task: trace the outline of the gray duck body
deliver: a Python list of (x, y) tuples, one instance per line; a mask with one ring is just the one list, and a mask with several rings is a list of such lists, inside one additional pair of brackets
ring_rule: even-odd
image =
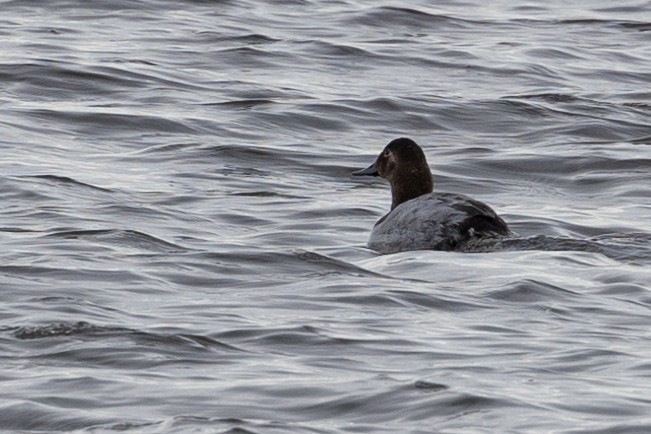
[(369, 238), (368, 247), (381, 253), (392, 253), (413, 250), (461, 250), (471, 238), (494, 237), (509, 234), (508, 225), (487, 205), (462, 194), (434, 192), (432, 176), (423, 151), (413, 140), (406, 138), (398, 138), (389, 143), (369, 168), (352, 173), (357, 176), (380, 176), (391, 182), (392, 194), (392, 202), (391, 211), (376, 223)]
[(410, 200), (399, 205), (377, 222), (372, 230), (368, 243), (368, 247), (381, 253), (392, 253), (413, 250), (456, 250), (462, 248), (467, 241), (474, 237), (494, 236), (507, 233), (507, 225), (488, 205), (460, 194), (440, 192), (433, 192)]

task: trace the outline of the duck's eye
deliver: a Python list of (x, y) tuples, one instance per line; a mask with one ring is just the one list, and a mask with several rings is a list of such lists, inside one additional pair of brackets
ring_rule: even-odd
[(385, 150), (383, 153), (383, 157), (388, 158), (390, 156), (390, 152), (389, 150)]

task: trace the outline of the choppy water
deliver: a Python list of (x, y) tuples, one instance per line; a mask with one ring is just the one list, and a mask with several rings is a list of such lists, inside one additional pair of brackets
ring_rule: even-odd
[[(4, 432), (439, 433), (641, 433), (651, 431), (651, 91), (651, 1), (412, 2), (332, 1), (79, 1), (0, 1), (0, 150), (0, 286), (0, 429)], [(480, 253), (412, 252), (381, 256), (364, 247), (371, 227), (389, 209), (389, 188), (382, 180), (359, 181), (348, 174), (367, 165), (391, 138), (410, 136), (425, 147), (439, 189), (468, 194), (493, 206), (520, 236)]]

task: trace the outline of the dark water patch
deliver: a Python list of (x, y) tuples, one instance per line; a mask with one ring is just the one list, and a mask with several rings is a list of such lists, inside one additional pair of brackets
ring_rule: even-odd
[[(164, 145), (154, 144), (120, 154), (119, 159), (128, 162), (140, 163), (144, 160), (154, 163), (159, 162), (175, 164), (186, 169), (182, 171), (176, 171), (169, 176), (183, 177), (208, 178), (212, 167), (218, 168), (226, 173), (229, 169), (257, 170), (256, 175), (269, 175), (262, 170), (268, 165), (262, 163), (266, 161), (273, 161), (277, 157), (279, 165), (285, 157), (291, 157), (291, 153), (283, 150), (260, 148), (243, 144), (225, 144), (213, 145), (196, 142), (183, 142)], [(257, 165), (259, 169), (254, 169)]]
[(562, 128), (558, 129), (558, 133), (574, 138), (579, 137), (587, 138), (591, 141), (593, 140), (609, 142), (618, 141), (627, 141), (646, 135), (649, 131), (649, 126), (645, 123), (623, 121), (617, 118), (622, 116), (618, 114), (610, 119), (595, 120), (591, 119), (586, 119), (577, 125), (569, 125)]
[(108, 270), (88, 267), (83, 269), (73, 266), (66, 268), (55, 266), (23, 265), (0, 265), (0, 272), (7, 275), (24, 276), (28, 276), (36, 283), (41, 283), (47, 281), (53, 282), (57, 281), (69, 284), (73, 282), (85, 283), (90, 287), (95, 287), (100, 284), (104, 285), (107, 284), (115, 285), (138, 284), (144, 282), (143, 277), (130, 270)]
[(102, 192), (109, 193), (113, 192), (113, 190), (104, 187), (100, 187), (76, 180), (70, 177), (58, 175), (44, 174), (45, 175), (40, 175), (24, 176), (20, 178), (29, 179), (41, 179), (49, 182), (53, 184), (57, 184), (65, 187), (78, 188), (85, 188)]
[(216, 338), (248, 349), (257, 348), (261, 351), (287, 356), (292, 355), (299, 355), (314, 357), (344, 353), (351, 357), (363, 355), (376, 348), (386, 351), (386, 355), (413, 354), (415, 358), (424, 351), (414, 346), (414, 342), (399, 336), (379, 339), (368, 333), (362, 333), (351, 335), (309, 325), (300, 326), (253, 328), (236, 328), (216, 334)]
[[(191, 252), (175, 257), (175, 263), (185, 266), (192, 270), (201, 270), (205, 278), (216, 277), (223, 277), (225, 272), (229, 277), (241, 276), (250, 276), (252, 272), (270, 284), (277, 280), (282, 281), (292, 281), (298, 276), (309, 276), (313, 278), (343, 275), (341, 276), (365, 277), (378, 276), (378, 274), (347, 261), (340, 260), (323, 254), (305, 250), (297, 250), (292, 252), (263, 250), (251, 251), (247, 249), (239, 251), (226, 247), (223, 252)], [(260, 283), (255, 279), (252, 287), (256, 287)]]
[(636, 138), (630, 141), (633, 142), (631, 143), (642, 145), (651, 145), (651, 136), (646, 136), (644, 137)]
[(272, 172), (263, 168), (247, 167), (235, 166), (229, 165), (224, 166), (215, 171), (220, 174), (230, 176), (234, 175), (236, 176), (238, 175), (246, 177), (252, 177), (256, 178), (263, 177), (271, 177)]
[[(239, 177), (248, 178), (246, 185), (250, 185), (257, 178), (263, 179), (262, 186), (277, 183), (278, 190), (268, 186), (269, 191), (275, 191), (298, 198), (306, 198), (310, 196), (296, 194), (301, 190), (300, 186), (288, 181), (301, 174), (310, 174), (310, 176), (323, 175), (340, 180), (344, 174), (349, 178), (350, 170), (346, 167), (324, 160), (324, 156), (310, 150), (311, 143), (288, 143), (283, 146), (276, 145), (264, 147), (253, 144), (222, 144), (214, 145), (184, 144), (167, 148), (149, 147), (144, 152), (148, 155), (155, 155), (154, 159), (175, 161), (180, 159), (186, 164), (211, 162), (211, 168), (205, 172), (194, 171), (187, 173), (176, 173), (177, 177), (204, 178), (211, 179), (213, 173), (225, 176), (224, 181), (228, 182)], [(139, 152), (126, 158), (130, 160), (138, 160)], [(310, 182), (320, 185), (314, 178), (302, 182)], [(335, 153), (332, 162), (339, 159)]]
[[(221, 80), (210, 84), (211, 89), (215, 89), (220, 91), (219, 101), (222, 101), (224, 97), (237, 100), (270, 100), (278, 102), (284, 102), (295, 103), (298, 101), (314, 101), (316, 100), (312, 94), (298, 86), (293, 86), (293, 83), (286, 83), (282, 86), (262, 86), (255, 82), (250, 82), (242, 79), (238, 80), (228, 79), (230, 80)], [(210, 107), (209, 103), (201, 102), (201, 105)]]
[(448, 103), (437, 108), (435, 114), (438, 121), (444, 129), (465, 131), (469, 130), (486, 134), (498, 134), (502, 136), (506, 134), (514, 134), (530, 125), (545, 125), (556, 117), (553, 112), (536, 104), (511, 100), (491, 100), (489, 101), (473, 101), (461, 104)]
[(320, 266), (325, 266), (342, 271), (346, 271), (358, 273), (362, 271), (365, 275), (368, 271), (344, 261), (321, 254), (305, 250), (297, 250), (291, 254), (298, 259), (308, 264), (312, 264)]
[(280, 112), (261, 112), (256, 114), (256, 121), (260, 127), (273, 128), (271, 129), (280, 128), (295, 132), (302, 132), (307, 133), (317, 131), (345, 131), (349, 129), (349, 124), (343, 122), (337, 117), (331, 117), (317, 116), (307, 113), (286, 111)]
[(283, 328), (247, 329), (232, 330), (216, 334), (219, 340), (235, 341), (242, 345), (254, 345), (278, 353), (286, 351), (294, 351), (299, 348), (303, 347), (311, 354), (321, 354), (325, 351), (332, 351), (336, 348), (342, 348), (352, 345), (359, 345), (370, 340), (361, 338), (357, 339), (331, 336), (327, 331), (311, 326), (306, 325), (301, 327)]
[(601, 99), (589, 98), (563, 94), (533, 94), (503, 97), (508, 100), (517, 100), (540, 101), (547, 116), (564, 121), (573, 120), (557, 128), (557, 132), (570, 136), (580, 136), (604, 141), (627, 140), (648, 134), (649, 130), (647, 115), (644, 111), (640, 110), (640, 103), (612, 102)]
[(458, 312), (473, 311), (490, 308), (488, 305), (475, 302), (472, 303), (468, 301), (455, 300), (450, 297), (446, 297), (420, 292), (404, 290), (395, 290), (389, 292), (390, 296), (404, 305), (410, 306), (414, 306), (428, 310), (438, 310), (446, 312)]
[[(266, 289), (279, 285), (283, 280), (281, 275), (258, 275), (255, 279), (245, 280), (242, 276), (250, 276), (253, 272), (252, 268), (238, 262), (238, 254), (234, 253), (232, 261), (218, 261), (202, 263), (176, 256), (173, 263), (163, 258), (146, 258), (148, 268), (155, 271), (155, 276), (170, 285), (172, 290), (180, 286), (193, 290), (204, 290), (208, 288), (248, 288), (253, 291), (260, 287), (260, 280), (264, 281)], [(223, 249), (228, 250), (228, 245)]]
[(95, 326), (83, 321), (73, 323), (59, 323), (42, 326), (23, 326), (14, 332), (14, 336), (18, 339), (22, 339), (26, 340), (31, 339), (36, 339), (49, 338), (63, 336), (90, 334), (105, 332), (113, 332), (118, 330)]
[(187, 248), (165, 241), (148, 234), (134, 230), (104, 229), (96, 230), (76, 230), (50, 233), (46, 237), (60, 238), (72, 240), (84, 240), (123, 247), (134, 248), (141, 250), (156, 252), (166, 252), (170, 253), (187, 251)]
[[(430, 292), (431, 283), (427, 280), (410, 277), (406, 275), (395, 275), (376, 273), (375, 286), (370, 288), (366, 279), (353, 281), (349, 279), (334, 279), (335, 275), (331, 274), (326, 284), (322, 286), (318, 295), (311, 295), (310, 299), (335, 305), (356, 305), (362, 308), (376, 307), (380, 309), (407, 308), (424, 311), (438, 310), (444, 312), (463, 312), (491, 308), (486, 304), (475, 301), (468, 301), (456, 296), (443, 294), (439, 290), (435, 293)], [(388, 290), (383, 288), (391, 288), (397, 285), (408, 287), (419, 287), (425, 285), (421, 291), (405, 289), (392, 289)], [(453, 293), (458, 288), (450, 288)]]
[(482, 105), (485, 104), (489, 110), (493, 110), (501, 116), (508, 117), (512, 117), (512, 116), (532, 119), (535, 118), (543, 118), (553, 115), (546, 108), (529, 103), (518, 101), (514, 101), (506, 99), (502, 99), (497, 101), (483, 102)]
[(196, 31), (195, 33), (201, 37), (206, 42), (217, 44), (220, 46), (227, 46), (232, 45), (238, 47), (245, 45), (249, 46), (252, 45), (264, 45), (279, 42), (281, 39), (271, 37), (267, 35), (256, 33), (234, 35), (213, 31)]
[[(629, 109), (646, 109), (646, 104), (642, 102), (630, 102), (610, 101), (603, 99), (603, 96), (596, 96), (591, 98), (565, 94), (544, 93), (546, 94), (515, 95), (502, 97), (502, 99), (509, 100), (528, 100), (539, 101), (545, 104), (544, 106), (549, 113), (558, 116), (568, 117), (572, 118), (579, 117), (604, 121), (617, 121), (616, 126), (621, 128), (628, 127), (635, 127), (639, 128), (644, 126), (646, 114), (642, 111), (636, 112)], [(634, 114), (643, 116), (643, 119), (635, 119)], [(636, 96), (625, 96), (627, 98)]]
[(525, 238), (512, 238), (488, 239), (469, 246), (469, 251), (522, 251), (537, 250), (550, 252), (557, 251), (598, 253), (612, 259), (625, 262), (643, 264), (651, 260), (651, 234), (643, 233), (622, 233), (618, 234), (606, 233), (589, 238), (577, 238), (565, 236), (556, 236), (538, 235)]
[(651, 23), (649, 22), (621, 22), (616, 24), (626, 29), (629, 29), (641, 32), (647, 32), (651, 31)]
[(88, 412), (81, 409), (76, 409), (73, 416), (67, 409), (58, 408), (56, 406), (41, 404), (36, 402), (11, 400), (0, 405), (0, 429), (15, 432), (50, 432), (54, 431), (65, 432), (82, 429), (96, 425), (108, 423), (110, 419), (103, 417), (99, 417), (91, 412)]
[[(122, 421), (120, 422), (112, 422), (104, 424), (98, 424), (85, 428), (83, 432), (94, 433), (118, 432), (141, 433), (157, 432), (163, 424), (163, 422), (136, 422), (138, 421), (128, 422)], [(204, 0), (185, 0), (188, 1), (195, 1), (200, 2)]]
[(272, 191), (251, 191), (249, 192), (236, 192), (230, 193), (230, 195), (237, 196), (250, 197), (271, 198), (294, 199), (299, 199), (305, 197)]
[(293, 257), (302, 262), (304, 266), (309, 265), (310, 267), (305, 269), (306, 271), (312, 268), (321, 275), (325, 276), (326, 271), (329, 274), (335, 273), (338, 274), (356, 276), (377, 276), (376, 273), (353, 264), (349, 262), (330, 257), (329, 256), (314, 252), (305, 250), (298, 250), (292, 253)]
[[(523, 71), (517, 73), (525, 75), (530, 75), (534, 77), (539, 80), (544, 78), (550, 80), (559, 81), (563, 79), (563, 74), (559, 71), (554, 68), (548, 67), (544, 65), (537, 63), (529, 63), (524, 65)], [(502, 73), (501, 68), (493, 71)], [(503, 71), (508, 74), (510, 71)]]
[(651, 79), (651, 72), (641, 71), (631, 71), (599, 68), (584, 73), (575, 72), (574, 74), (582, 78), (589, 79), (593, 78), (601, 80), (607, 80), (615, 82), (642, 85)]
[[(31, 204), (29, 208), (33, 209), (33, 204), (44, 204), (50, 201), (58, 199), (58, 195), (49, 188), (46, 192), (42, 189), (36, 190), (35, 185), (44, 185), (48, 187), (52, 186), (52, 182), (47, 180), (45, 182), (37, 178), (24, 177), (20, 176), (13, 179), (4, 180), (2, 187), (2, 197), (6, 204), (13, 203), (26, 203)], [(73, 183), (65, 183), (62, 185), (73, 186), (72, 190), (78, 189), (81, 185), (77, 182)], [(88, 192), (87, 188), (84, 185), (81, 191)]]
[(379, 309), (386, 309), (398, 307), (402, 307), (406, 304), (395, 297), (393, 297), (383, 293), (375, 294), (370, 294), (350, 293), (350, 287), (346, 285), (349, 293), (341, 293), (329, 294), (325, 291), (324, 295), (318, 297), (318, 300), (329, 303), (335, 303), (339, 305), (343, 305), (347, 304), (354, 305), (358, 305), (367, 308), (375, 307)]
[(616, 5), (618, 6), (598, 7), (591, 9), (597, 12), (608, 14), (616, 14), (620, 13), (631, 14), (635, 14), (646, 11), (646, 8), (641, 5), (632, 6), (634, 5)]
[[(40, 297), (38, 296), (30, 298), (13, 305), (15, 309), (31, 309), (36, 313), (38, 312), (48, 317), (55, 314), (69, 318), (82, 318), (91, 316), (97, 320), (109, 321), (114, 318), (124, 316), (125, 312), (121, 310), (95, 303), (83, 298), (83, 292), (77, 296), (56, 295)], [(27, 340), (29, 332), (34, 331), (34, 335), (41, 333), (45, 336), (60, 334), (73, 334), (93, 332), (99, 329), (85, 321), (60, 322), (45, 326), (31, 327), (21, 327), (20, 332), (28, 332), (25, 337)], [(67, 293), (67, 290), (61, 290), (60, 293)]]
[(140, 342), (136, 339), (132, 340), (121, 336), (111, 337), (109, 343), (92, 336), (88, 336), (71, 343), (63, 343), (48, 350), (42, 350), (32, 358), (31, 362), (35, 364), (57, 367), (67, 367), (104, 369), (117, 370), (163, 369), (167, 367), (177, 366), (226, 365), (241, 359), (241, 355), (219, 354), (215, 351), (197, 351), (198, 346), (191, 343), (179, 348), (179, 344), (168, 343), (164, 345), (153, 342)]
[(208, 336), (184, 334), (161, 334), (146, 332), (133, 331), (129, 336), (135, 343), (150, 346), (155, 346), (165, 348), (191, 349), (194, 351), (200, 350), (207, 351), (246, 352), (242, 349), (225, 343)]
[[(370, 51), (357, 46), (332, 43), (330, 42), (317, 40), (303, 41), (299, 44), (301, 49), (316, 57), (331, 58), (343, 58), (348, 59), (354, 62), (361, 59), (370, 60), (379, 60), (383, 57), (375, 54)], [(353, 64), (350, 66), (354, 67), (358, 65)]]
[(248, 45), (236, 47), (223, 48), (216, 51), (213, 55), (219, 59), (223, 64), (236, 66), (240, 68), (244, 67), (249, 68), (276, 68), (285, 63), (289, 64), (295, 60), (295, 57), (278, 50), (273, 51), (269, 49), (263, 49), (264, 45)]
[[(589, 18), (578, 18), (576, 19), (566, 19), (556, 20), (550, 21), (557, 25), (583, 26), (596, 27), (620, 26), (623, 22), (618, 20), (609, 19)], [(629, 22), (634, 22), (632, 21), (626, 21)]]
[(425, 394), (411, 386), (405, 387), (384, 388), (373, 392), (362, 389), (343, 396), (330, 399), (322, 399), (316, 404), (312, 405), (308, 404), (295, 408), (295, 412), (312, 418), (327, 419), (342, 417), (352, 420), (357, 424), (387, 424), (394, 425), (396, 420), (402, 421), (401, 425), (408, 421), (422, 421), (440, 417), (448, 417), (460, 414), (471, 414), (514, 405), (506, 400), (478, 395), (453, 393), (449, 391), (443, 391), (437, 394)]
[(519, 407), (515, 401), (509, 401), (508, 399), (464, 393), (457, 395), (444, 397), (440, 400), (443, 408), (439, 409), (445, 414), (455, 414), (460, 410), (463, 412), (480, 412), (485, 411), (490, 408), (500, 408)]
[[(457, 49), (451, 49), (447, 47), (441, 47), (435, 51), (435, 59), (445, 58), (452, 62), (451, 64), (442, 64), (442, 67), (448, 67), (452, 68), (455, 64), (458, 68), (461, 64), (465, 66), (470, 64), (472, 65), (482, 63), (478, 56), (470, 52)], [(441, 102), (445, 102), (444, 98)]]
[(577, 54), (577, 52), (566, 49), (556, 48), (535, 48), (527, 51), (526, 54), (533, 58), (556, 59), (569, 60), (573, 60), (584, 59), (584, 57)]
[(502, 98), (509, 99), (526, 99), (541, 100), (546, 102), (555, 103), (573, 103), (578, 102), (583, 100), (575, 95), (568, 94), (556, 93), (541, 93), (539, 94), (517, 95), (509, 96), (505, 96)]
[(514, 282), (507, 288), (491, 292), (488, 296), (497, 300), (517, 303), (548, 302), (552, 301), (556, 302), (560, 299), (574, 299), (580, 295), (569, 290), (543, 282), (529, 280), (520, 282)]
[(167, 160), (181, 156), (185, 157), (185, 155), (202, 146), (202, 144), (195, 142), (191, 142), (187, 143), (174, 143), (158, 144), (131, 151), (127, 154), (137, 160), (140, 160), (144, 155), (149, 159), (155, 156), (162, 156), (161, 159)]
[(14, 227), (0, 227), (0, 232), (17, 233), (36, 233), (40, 232), (40, 231), (29, 229)]
[(110, 62), (117, 64), (132, 64), (141, 65), (152, 66), (156, 66), (159, 65), (155, 62), (148, 60), (144, 59), (126, 58), (113, 58)]
[(617, 360), (627, 360), (629, 355), (616, 351), (598, 348), (586, 348), (584, 347), (563, 352), (550, 354), (548, 367), (559, 372), (578, 372), (583, 373), (598, 372), (604, 369), (608, 369)]
[(623, 233), (605, 234), (595, 237), (590, 240), (606, 250), (606, 255), (617, 259), (634, 262), (645, 263), (651, 259), (651, 234), (644, 232), (634, 232), (630, 233)]
[(120, 69), (112, 67), (88, 68), (81, 68), (73, 64), (61, 64), (52, 62), (42, 61), (38, 63), (0, 64), (0, 75), (5, 83), (14, 83), (14, 91), (27, 96), (31, 99), (70, 99), (74, 94), (74, 99), (91, 96), (109, 95), (144, 87), (152, 81), (152, 77), (126, 69)]
[(632, 102), (626, 103), (627, 102), (621, 104), (626, 107), (630, 107), (641, 110), (647, 111), (651, 111), (651, 104), (636, 102)]
[(456, 18), (450, 16), (433, 14), (414, 8), (386, 6), (381, 6), (368, 9), (358, 12), (352, 17), (347, 20), (350, 24), (361, 25), (386, 29), (394, 28), (409, 29), (413, 30), (417, 29), (424, 30), (435, 28), (438, 30), (446, 28), (451, 29), (457, 29), (472, 26), (479, 26), (481, 22)]
[(596, 402), (591, 404), (578, 402), (576, 403), (570, 403), (555, 406), (560, 410), (571, 411), (582, 414), (606, 416), (615, 417), (613, 416), (626, 417), (643, 417), (647, 416), (646, 410), (646, 406), (641, 405), (637, 406), (631, 406), (624, 408), (616, 407), (612, 407), (612, 402), (608, 402), (608, 400), (604, 398), (603, 402)]
[(53, 110), (47, 109), (29, 110), (29, 116), (47, 122), (54, 122), (58, 124), (69, 124), (70, 128), (82, 134), (107, 134), (112, 135), (119, 131), (121, 134), (137, 132), (142, 133), (152, 132), (179, 133), (188, 133), (197, 132), (197, 128), (189, 122), (157, 116), (112, 113), (104, 111), (94, 110), (90, 112)]
[[(492, 325), (488, 324), (481, 324), (473, 327), (471, 329), (480, 333), (487, 333), (495, 335), (505, 336), (512, 337), (524, 337), (528, 335), (526, 331), (518, 329)], [(500, 297), (505, 294), (500, 289)], [(508, 294), (506, 298), (509, 298)], [(519, 295), (515, 297), (519, 298)]]
[(218, 214), (219, 223), (215, 222), (216, 225), (215, 230), (222, 235), (227, 235), (229, 229), (228, 227), (224, 228), (222, 225), (226, 224), (235, 227), (241, 227), (241, 225), (251, 228), (260, 228), (270, 224), (270, 221), (265, 219), (260, 218), (253, 213), (253, 214), (241, 212), (230, 212), (226, 211)]
[[(244, 349), (210, 336), (184, 333), (162, 333), (138, 330), (122, 327), (100, 326), (83, 321), (78, 322), (61, 322), (35, 326), (21, 326), (13, 332), (14, 337), (20, 341), (38, 341), (31, 348), (38, 351), (34, 355), (34, 361), (46, 365), (51, 363), (80, 365), (87, 364), (125, 369), (141, 367), (147, 368), (165, 364), (211, 364), (217, 362), (212, 358), (218, 353), (225, 357), (219, 363), (232, 363), (231, 355), (249, 353)], [(135, 346), (141, 351), (133, 351)]]
[[(643, 173), (651, 163), (651, 159), (643, 157), (639, 158), (617, 158), (593, 155), (573, 155), (571, 159), (566, 156), (542, 155), (515, 156), (507, 159), (484, 159), (480, 162), (485, 169), (489, 169), (503, 174), (507, 173), (543, 176), (551, 182), (555, 179), (560, 180), (567, 179), (569, 175), (580, 175), (588, 173), (606, 173), (613, 172), (618, 175), (632, 172)], [(616, 180), (617, 176), (612, 178)]]
[(438, 392), (449, 389), (449, 387), (443, 384), (436, 383), (428, 381), (423, 380), (419, 380), (414, 383), (414, 387), (418, 390), (424, 393), (433, 393)]
[(344, 214), (353, 217), (361, 217), (374, 216), (377, 214), (365, 208), (360, 208), (351, 210), (347, 207), (334, 207), (325, 209), (321, 206), (315, 206), (317, 207), (302, 210), (297, 212), (289, 213), (293, 222), (283, 226), (292, 229), (302, 228), (317, 231), (323, 228), (323, 219), (339, 220)]
[(275, 101), (268, 99), (243, 99), (241, 100), (227, 101), (223, 102), (213, 103), (207, 103), (206, 105), (238, 110), (249, 110), (260, 107), (265, 107), (275, 103)]
[(634, 371), (639, 371), (644, 378), (651, 378), (651, 362), (649, 361), (639, 361), (629, 368), (630, 369)]
[[(138, 199), (134, 196), (126, 197), (123, 202), (111, 203), (102, 202), (102, 204), (95, 207), (98, 213), (104, 217), (101, 221), (109, 220), (109, 216), (113, 218), (110, 220), (116, 224), (132, 227), (130, 228), (143, 228), (142, 233), (146, 230), (152, 230), (150, 225), (157, 226), (157, 223), (161, 223), (169, 220), (172, 216), (176, 217), (177, 211), (168, 207), (163, 206), (165, 203), (159, 203), (158, 197), (165, 198), (165, 194), (161, 192), (151, 192), (151, 194), (143, 193), (143, 197), (149, 196), (149, 200), (156, 203), (149, 205), (144, 205), (138, 206), (138, 202), (146, 202), (143, 198)], [(113, 228), (105, 230), (127, 231), (137, 229), (124, 229)], [(206, 220), (198, 216), (193, 221), (204, 221)], [(173, 236), (178, 235), (175, 233), (169, 235)]]
[(235, 145), (223, 144), (205, 148), (205, 151), (214, 158), (224, 161), (238, 162), (241, 164), (245, 162), (254, 162), (258, 164), (263, 161), (273, 161), (277, 164), (286, 161), (293, 161), (291, 158), (294, 153), (284, 150), (251, 145), (246, 146), (240, 145)]
[(346, 99), (336, 101), (334, 105), (326, 107), (319, 105), (310, 105), (306, 108), (317, 113), (326, 113), (330, 116), (335, 116), (339, 119), (346, 122), (346, 131), (354, 131), (357, 125), (363, 124), (381, 126), (394, 130), (393, 134), (399, 135), (408, 130), (413, 131), (421, 130), (426, 131), (435, 131), (447, 129), (434, 115), (432, 108), (425, 105), (419, 100), (406, 98), (380, 97), (376, 98), (354, 100)]
[(408, 105), (404, 103), (402, 99), (385, 97), (378, 97), (364, 100), (344, 100), (345, 103), (364, 111), (371, 109), (376, 111), (401, 113), (412, 108)]

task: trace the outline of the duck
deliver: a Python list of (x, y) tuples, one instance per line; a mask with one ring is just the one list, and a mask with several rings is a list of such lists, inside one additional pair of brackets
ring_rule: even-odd
[(471, 239), (506, 236), (510, 233), (508, 225), (491, 207), (484, 203), (462, 194), (443, 192), (434, 192), (433, 177), (422, 148), (412, 139), (402, 137), (391, 141), (368, 168), (352, 172), (353, 176), (370, 176), (383, 178), (390, 182), (392, 201), (390, 211), (374, 225), (368, 241), (368, 247), (380, 253), (385, 254), (417, 250), (439, 250), (443, 251), (464, 250)]

